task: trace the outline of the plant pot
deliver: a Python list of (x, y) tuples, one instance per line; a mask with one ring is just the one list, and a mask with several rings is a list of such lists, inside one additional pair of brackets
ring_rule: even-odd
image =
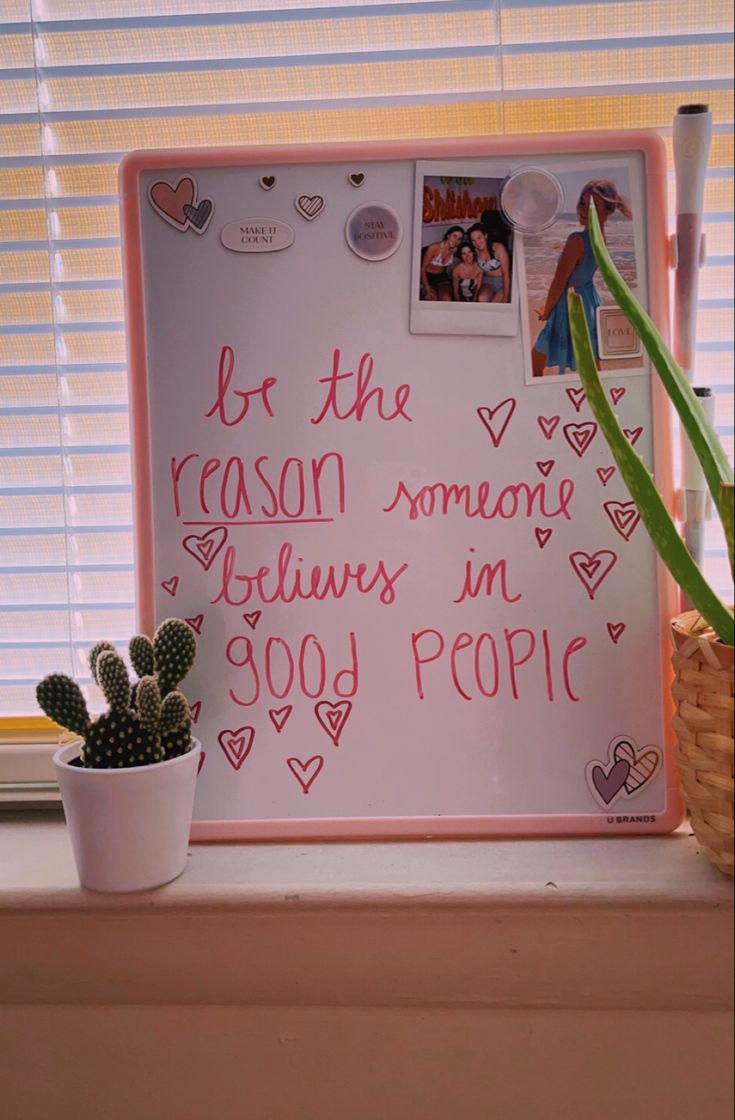
[(678, 708), (672, 722), (678, 738), (677, 760), (683, 796), (695, 836), (712, 862), (723, 872), (732, 876), (734, 867), (733, 844), (734, 759), (733, 730), (733, 681), (734, 649), (717, 639), (697, 611), (689, 611), (672, 620), (671, 628), (674, 650), (672, 661), (675, 672), (672, 694)]
[(186, 863), (201, 745), (197, 739), (188, 753), (174, 759), (150, 765), (117, 769), (88, 769), (72, 763), (80, 756), (81, 739), (58, 750), (53, 759), (81, 886), (97, 891), (122, 892), (149, 889), (173, 880), (183, 872)]

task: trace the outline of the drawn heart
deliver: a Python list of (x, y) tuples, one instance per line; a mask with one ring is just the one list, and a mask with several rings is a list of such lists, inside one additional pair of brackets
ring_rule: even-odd
[(625, 395), (626, 391), (626, 387), (611, 387), (610, 394), (613, 404), (616, 405), (619, 401)]
[(534, 531), (539, 547), (543, 549), (553, 533), (551, 528), (535, 528)]
[(200, 774), (204, 764), (206, 756), (206, 752), (201, 751), (199, 756), (197, 772), (197, 776)]
[(218, 741), (228, 761), (235, 771), (239, 770), (248, 756), (252, 747), (255, 734), (255, 728), (249, 726), (245, 726), (233, 731), (228, 729), (220, 732), (218, 736)]
[(211, 199), (202, 199), (195, 208), (192, 204), (184, 207), (184, 215), (199, 234), (204, 232), (213, 212), (214, 207)]
[(601, 481), (603, 486), (606, 486), (616, 469), (613, 465), (606, 467), (600, 467), (596, 468), (596, 472)]
[(299, 782), (302, 788), (304, 794), (308, 794), (310, 787), (324, 766), (324, 760), (323, 756), (314, 756), (304, 762), (294, 757), (287, 759), (287, 765)]
[(199, 536), (192, 534), (184, 538), (182, 543), (185, 550), (201, 564), (205, 571), (208, 571), (212, 563), (227, 539), (227, 529), (223, 526), (216, 526)]
[(161, 586), (166, 592), (172, 596), (175, 596), (179, 585), (179, 576), (174, 576), (167, 580), (161, 582)]
[(490, 436), (494, 446), (499, 447), (508, 425), (516, 407), (516, 399), (508, 398), (494, 408), (484, 407), (477, 408), (477, 413)]
[(625, 541), (629, 541), (632, 534), (641, 519), (634, 501), (623, 502), (607, 501), (603, 506), (614, 528)]
[(293, 709), (292, 705), (288, 705), (280, 709), (272, 709), (267, 712), (276, 730), (279, 734), (283, 729)]
[(349, 181), (353, 186), (358, 187), (362, 185), (365, 179), (365, 175), (362, 173), (353, 173), (349, 175)]
[(259, 180), (259, 184), (264, 190), (269, 191), (275, 186), (276, 182), (276, 177), (272, 175), (262, 176)]
[(565, 438), (574, 452), (581, 458), (589, 447), (597, 432), (598, 427), (596, 422), (591, 421), (579, 424), (575, 424), (571, 423), (564, 426), (563, 430)]
[(351, 702), (346, 700), (334, 704), (324, 701), (317, 703), (314, 709), (318, 722), (330, 738), (335, 747), (339, 746), (339, 740), (352, 708)]
[(159, 181), (152, 185), (149, 191), (149, 197), (154, 208), (167, 220), (182, 230), (186, 229), (188, 222), (185, 212), (185, 208), (193, 204), (196, 194), (196, 188), (193, 180), (189, 176), (180, 180), (174, 188), (164, 181)]
[(575, 573), (583, 584), (590, 599), (594, 599), (595, 593), (603, 581), (617, 562), (617, 554), (609, 550), (600, 550), (591, 555), (583, 551), (577, 551), (570, 554), (569, 559)]
[(243, 618), (249, 627), (254, 631), (261, 617), (262, 613), (259, 609), (256, 611), (243, 614)]
[(199, 636), (201, 634), (202, 626), (204, 619), (204, 615), (201, 613), (196, 616), (183, 619)]
[(644, 430), (640, 426), (633, 429), (623, 429), (625, 435), (628, 439), (632, 446), (634, 446)]
[(566, 388), (566, 393), (568, 397), (573, 404), (576, 411), (579, 412), (586, 398), (585, 389), (582, 387), (577, 388), (573, 387)]
[(607, 622), (607, 630), (612, 641), (616, 645), (626, 628), (626, 624), (622, 622), (616, 623)]
[(560, 416), (555, 416), (550, 418), (539, 416), (537, 421), (542, 430), (544, 436), (547, 440), (551, 439), (557, 426), (560, 421)]
[(536, 464), (537, 467), (544, 477), (548, 477), (551, 470), (555, 464), (555, 460), (549, 460), (547, 461), (537, 461)]
[(640, 789), (655, 775), (661, 762), (661, 755), (659, 749), (653, 746), (647, 746), (641, 753), (637, 752), (634, 744), (629, 740), (619, 740), (614, 747), (613, 755), (617, 764), (624, 762), (629, 766), (629, 772), (624, 783), (627, 794), (634, 794)]
[(325, 206), (325, 201), (323, 197), (318, 195), (311, 196), (307, 195), (300, 195), (295, 202), (295, 206), (298, 212), (305, 218), (311, 222), (317, 216)]
[(591, 770), (591, 780), (595, 790), (605, 805), (609, 805), (624, 787), (630, 770), (629, 762), (621, 759), (614, 763), (607, 774), (600, 764), (594, 765)]
[(201, 699), (189, 705), (190, 716), (193, 723), (197, 724), (201, 711), (202, 703)]

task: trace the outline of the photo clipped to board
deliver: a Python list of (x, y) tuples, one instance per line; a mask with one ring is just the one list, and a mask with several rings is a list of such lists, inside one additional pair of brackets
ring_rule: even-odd
[(519, 284), (515, 274), (516, 256), (513, 231), (500, 212), (500, 190), (509, 169), (452, 162), (439, 165), (419, 163), (416, 170), (416, 186), (411, 323), (411, 333), (513, 335), (518, 331)]

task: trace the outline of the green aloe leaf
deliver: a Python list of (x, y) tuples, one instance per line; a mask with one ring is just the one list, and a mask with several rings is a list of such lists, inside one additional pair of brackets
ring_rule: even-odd
[(733, 483), (733, 472), (721, 443), (713, 426), (708, 420), (688, 380), (668, 349), (655, 325), (625, 283), (610, 256), (602, 234), (595, 206), (590, 204), (588, 211), (588, 225), (592, 249), (601, 273), (617, 303), (636, 330), (659, 375), (678, 414), (685, 432), (700, 463), (711, 494), (725, 530), (731, 570), (735, 562), (735, 539), (731, 497), (725, 488)]
[(731, 645), (735, 640), (735, 623), (733, 616), (710, 588), (682, 540), (661, 496), (658, 492), (646, 465), (627, 439), (606, 396), (598, 373), (587, 321), (581, 297), (570, 289), (568, 293), (569, 318), (578, 371), (589, 404), (607, 440), (621, 475), (633, 499), (654, 545), (676, 582), (722, 640)]

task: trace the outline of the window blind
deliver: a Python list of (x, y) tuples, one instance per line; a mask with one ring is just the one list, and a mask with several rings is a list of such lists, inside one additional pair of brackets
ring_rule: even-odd
[[(706, 189), (708, 259), (700, 282), (698, 379), (715, 387), (718, 428), (733, 455), (733, 196), (732, 11), (723, 0), (578, 0), (383, 0), (379, 3), (338, 0), (1, 0), (0, 16), (0, 717), (38, 716), (33, 685), (47, 671), (66, 671), (87, 687), (86, 650), (101, 636), (123, 644), (133, 631), (135, 609), (125, 341), (117, 188), (118, 161), (129, 149), (535, 133), (641, 127), (660, 129), (671, 150), (671, 123), (678, 104), (706, 101), (714, 114), (715, 130)], [(722, 594), (728, 594), (729, 576), (721, 530), (709, 526), (706, 563)]]

